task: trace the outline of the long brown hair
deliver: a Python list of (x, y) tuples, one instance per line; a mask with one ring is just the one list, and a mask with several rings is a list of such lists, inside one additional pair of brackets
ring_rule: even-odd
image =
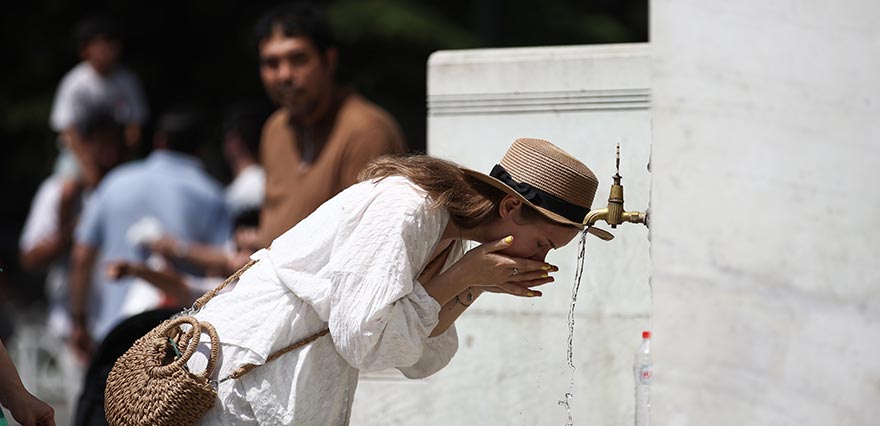
[(447, 209), (453, 222), (461, 228), (469, 229), (489, 223), (498, 218), (498, 206), (506, 193), (477, 179), (465, 175), (457, 165), (451, 162), (423, 155), (383, 157), (373, 161), (358, 176), (359, 181), (374, 179), (381, 179), (391, 176), (402, 176), (408, 179), (426, 191), (433, 201), (434, 207), (441, 207)]

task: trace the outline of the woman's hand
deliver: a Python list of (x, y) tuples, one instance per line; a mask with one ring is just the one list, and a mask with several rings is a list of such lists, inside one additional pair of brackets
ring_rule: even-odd
[(477, 291), (487, 291), (499, 293), (505, 293), (525, 297), (536, 297), (542, 294), (530, 288), (549, 283), (554, 280), (548, 273), (558, 270), (554, 265), (530, 259), (512, 257), (498, 253), (511, 245), (514, 237), (510, 236), (498, 241), (487, 243), (473, 249), (467, 253), (447, 271), (442, 275), (451, 274), (450, 280), (456, 282), (463, 283)]

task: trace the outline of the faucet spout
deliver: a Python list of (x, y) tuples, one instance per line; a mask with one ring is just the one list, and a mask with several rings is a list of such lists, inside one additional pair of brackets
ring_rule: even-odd
[(617, 148), (616, 173), (613, 177), (614, 181), (610, 190), (607, 207), (590, 211), (585, 218), (583, 223), (588, 226), (592, 226), (600, 221), (604, 221), (614, 228), (618, 225), (626, 222), (647, 224), (647, 211), (625, 211), (624, 206), (624, 198), (623, 187), (621, 183), (622, 177), (619, 173), (620, 157), (620, 147), (618, 143)]

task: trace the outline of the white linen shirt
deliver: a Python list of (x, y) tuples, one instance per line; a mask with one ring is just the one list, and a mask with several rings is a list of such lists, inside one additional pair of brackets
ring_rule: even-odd
[[(224, 377), (245, 363), (263, 364), (270, 354), (329, 326), (330, 335), (257, 368), (238, 379), (228, 380), (218, 386), (218, 400), (201, 424), (320, 425), (347, 425), (359, 372), (396, 368), (409, 378), (425, 378), (447, 365), (459, 346), (454, 325), (440, 336), (428, 337), (437, 324), (440, 306), (416, 280), (439, 242), (450, 216), (445, 209), (432, 207), (427, 193), (403, 177), (390, 177), (380, 181), (361, 182), (338, 194), (301, 222), (275, 240), (270, 248), (253, 254), (260, 261), (245, 272), (232, 291), (218, 295), (195, 316), (214, 325), (220, 337), (221, 353), (213, 378)], [(444, 270), (460, 258), (464, 249), (458, 242), (447, 259)], [(188, 364), (192, 372), (202, 371), (195, 357)], [(203, 342), (199, 352), (207, 350)]]

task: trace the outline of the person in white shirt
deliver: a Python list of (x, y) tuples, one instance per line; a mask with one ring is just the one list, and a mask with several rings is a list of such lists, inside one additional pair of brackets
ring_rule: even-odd
[[(46, 272), (45, 290), (48, 308), (47, 334), (58, 341), (55, 363), (59, 371), (65, 378), (65, 396), (70, 404), (74, 402), (79, 392), (83, 374), (84, 364), (78, 361), (68, 349), (64, 342), (69, 336), (71, 326), (69, 304), (70, 291), (68, 279), (73, 232), (79, 218), (80, 213), (98, 182), (90, 182), (53, 174), (44, 180), (34, 197), (20, 237), (20, 262), (23, 270), (35, 272)], [(80, 121), (84, 148), (83, 152), (87, 154), (99, 173), (97, 179), (101, 178), (121, 161), (123, 149), (123, 127), (113, 119), (108, 111), (94, 110)]]
[(81, 62), (63, 77), (56, 92), (50, 116), (50, 126), (59, 136), (60, 152), (55, 172), (65, 176), (83, 175), (86, 179), (95, 180), (98, 170), (83, 151), (81, 131), (77, 123), (94, 108), (110, 108), (116, 120), (125, 126), (125, 142), (130, 152), (140, 144), (142, 127), (148, 117), (148, 108), (138, 77), (120, 63), (122, 44), (118, 27), (114, 21), (105, 17), (92, 17), (79, 22), (76, 27), (74, 33)]
[(54, 174), (45, 179), (38, 189), (34, 197), (20, 237), (20, 264), (25, 271), (47, 272), (46, 290), (49, 301), (49, 332), (59, 337), (66, 337), (69, 331), (68, 311), (68, 277), (69, 259), (73, 232), (84, 204), (103, 176), (121, 162), (123, 147), (123, 129), (107, 110), (92, 110), (89, 115), (81, 119), (83, 151), (98, 172), (97, 181), (88, 181), (68, 178)]
[[(409, 378), (424, 378), (446, 366), (459, 347), (454, 322), (485, 291), (524, 297), (541, 297), (536, 287), (554, 281), (549, 275), (559, 269), (544, 260), (549, 251), (570, 243), (581, 231), (602, 234), (594, 228), (585, 229), (582, 223), (592, 203), (598, 183), (594, 174), (582, 163), (545, 140), (519, 138), (489, 175), (465, 169), (449, 162), (425, 156), (377, 159), (360, 175), (362, 180), (320, 206), (316, 211), (252, 256), (254, 261), (232, 290), (214, 297), (194, 316), (213, 325), (219, 336), (219, 357), (209, 377), (219, 382), (217, 400), (200, 423), (207, 425), (335, 425), (348, 424), (359, 372), (396, 368)], [(186, 362), (190, 372), (203, 372), (210, 349), (210, 338), (201, 336), (197, 354)], [(286, 353), (282, 349), (311, 336), (322, 336), (303, 347)], [(230, 378), (232, 373), (246, 364), (258, 365), (242, 376)], [(466, 240), (482, 244), (466, 252)], [(327, 329), (330, 336), (318, 334)]]

